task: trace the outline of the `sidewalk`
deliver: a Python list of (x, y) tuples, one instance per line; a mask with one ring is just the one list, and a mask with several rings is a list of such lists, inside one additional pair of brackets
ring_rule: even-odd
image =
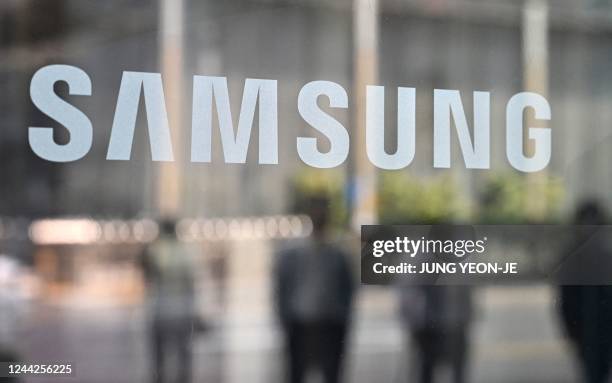
[[(516, 288), (489, 288), (479, 291), (480, 308), (473, 335), (471, 381), (477, 383), (497, 382), (502, 383), (575, 382), (574, 366), (564, 342), (559, 339), (552, 304), (552, 294), (546, 286), (531, 286)], [(46, 360), (71, 361), (76, 365), (77, 378), (52, 379), (36, 378), (30, 382), (84, 382), (89, 383), (126, 382), (146, 382), (148, 374), (145, 321), (141, 311), (136, 309), (83, 311), (48, 309), (33, 312), (22, 330), (20, 345), (26, 361)], [(280, 337), (269, 315), (247, 316), (251, 311), (246, 306), (241, 314), (238, 302), (224, 324), (206, 337), (195, 340), (195, 382), (233, 382), (265, 383), (281, 381), (282, 355)], [(409, 363), (410, 357), (403, 352), (403, 335), (394, 315), (394, 300), (389, 290), (375, 289), (362, 292), (359, 303), (360, 311), (355, 322), (348, 360), (346, 381), (356, 383), (366, 382), (393, 383), (403, 381), (410, 370)]]

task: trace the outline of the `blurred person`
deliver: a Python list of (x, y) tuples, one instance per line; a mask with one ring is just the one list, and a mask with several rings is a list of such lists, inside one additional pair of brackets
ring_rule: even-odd
[(320, 373), (325, 383), (336, 383), (340, 381), (341, 368), (350, 317), (354, 287), (352, 275), (347, 256), (330, 238), (328, 231), (329, 215), (329, 200), (324, 197), (313, 197), (308, 202), (307, 211), (312, 221), (313, 229), (312, 236), (300, 244), (280, 251), (277, 257), (274, 273), (275, 299), (279, 317), (285, 337), (285, 343), (288, 359), (288, 382), (299, 383), (305, 381), (308, 372), (314, 370)]
[(469, 345), (469, 330), (472, 314), (471, 288), (467, 286), (412, 286), (402, 291), (401, 308), (403, 322), (413, 341), (413, 348), (417, 353), (418, 367), (417, 365), (418, 382), (425, 383), (432, 383), (440, 366), (448, 365), (451, 370), (453, 383), (462, 383), (466, 381), (466, 367), (468, 359)]
[[(560, 286), (560, 316), (563, 327), (581, 365), (584, 381), (588, 383), (600, 383), (607, 382), (609, 378), (612, 356), (612, 286), (606, 285), (574, 285)], [(593, 231), (588, 229), (583, 232), (578, 231), (574, 243), (570, 248), (572, 257), (565, 260), (561, 271), (562, 281), (588, 281), (590, 277), (595, 277), (594, 271), (610, 269), (605, 266), (612, 257), (612, 252), (604, 237), (595, 235)], [(575, 225), (604, 225), (607, 220), (603, 208), (595, 201), (586, 201), (580, 205), (575, 215)]]
[[(452, 382), (457, 383), (466, 382), (470, 327), (473, 317), (472, 286), (458, 285), (437, 285), (436, 279), (421, 279), (415, 284), (411, 284), (406, 281), (400, 282), (400, 317), (407, 335), (407, 340), (412, 339), (412, 348), (416, 353), (416, 367), (417, 381), (423, 383), (430, 383), (435, 381), (436, 373), (444, 366), (450, 367)], [(459, 235), (467, 235), (448, 225), (434, 225), (428, 238), (446, 240)], [(446, 255), (436, 254), (437, 260), (443, 262), (447, 261)], [(474, 233), (466, 233), (472, 237)]]
[(216, 305), (220, 312), (224, 312), (227, 301), (228, 279), (228, 261), (229, 253), (225, 245), (221, 244), (213, 249), (211, 252), (211, 258), (209, 262), (209, 267), (211, 276), (214, 283), (217, 294), (216, 295)]
[[(146, 249), (143, 259), (143, 269), (148, 289), (148, 307), (151, 320), (151, 341), (154, 382), (166, 382), (187, 383), (191, 381), (192, 353), (192, 338), (195, 321), (195, 290), (194, 271), (195, 263), (191, 253), (177, 238), (175, 221), (171, 219), (164, 219), (159, 226), (159, 237)], [(168, 377), (169, 367), (174, 367), (173, 379)], [(171, 356), (174, 360), (174, 365), (169, 364)]]

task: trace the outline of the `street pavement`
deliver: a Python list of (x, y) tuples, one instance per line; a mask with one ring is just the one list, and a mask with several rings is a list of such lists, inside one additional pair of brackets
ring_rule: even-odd
[[(476, 292), (477, 312), (473, 328), (470, 364), (470, 382), (483, 383), (497, 382), (501, 383), (578, 382), (576, 368), (570, 351), (561, 337), (554, 307), (554, 291), (547, 286), (538, 284), (519, 287), (494, 287), (482, 288)], [(145, 318), (141, 309), (136, 307), (75, 308), (68, 306), (62, 307), (35, 306), (19, 326), (19, 347), (23, 361), (69, 361), (75, 365), (76, 376), (61, 378), (31, 378), (25, 382), (73, 382), (95, 383), (148, 382), (150, 377)], [(271, 314), (269, 303), (263, 298), (266, 294), (258, 293), (259, 300), (254, 300), (249, 289), (230, 294), (227, 307), (207, 335), (194, 336), (194, 382), (232, 383), (237, 382), (281, 382), (283, 354), (280, 335)], [(347, 382), (364, 382), (391, 383), (412, 381), (411, 354), (405, 350), (406, 340), (397, 317), (393, 291), (385, 288), (367, 288), (360, 291), (347, 358), (345, 377)], [(448, 381), (443, 371), (440, 381)]]

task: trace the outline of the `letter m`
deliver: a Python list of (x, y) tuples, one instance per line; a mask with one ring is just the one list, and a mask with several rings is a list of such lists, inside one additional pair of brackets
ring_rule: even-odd
[(225, 77), (194, 76), (193, 89), (193, 101), (191, 157), (192, 162), (211, 162), (212, 120), (212, 107), (214, 99), (218, 117), (219, 127), (225, 162), (230, 163), (245, 163), (247, 155), (256, 106), (259, 100), (259, 163), (266, 164), (278, 164), (278, 154), (277, 80), (246, 79), (238, 122), (237, 130), (235, 130), (232, 118), (227, 81)]

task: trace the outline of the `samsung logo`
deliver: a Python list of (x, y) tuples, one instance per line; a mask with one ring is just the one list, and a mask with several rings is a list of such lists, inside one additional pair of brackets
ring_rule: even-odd
[[(278, 164), (278, 120), (277, 81), (270, 79), (246, 79), (236, 127), (231, 112), (227, 78), (195, 75), (192, 82), (193, 87), (190, 156), (192, 162), (211, 163), (212, 135), (213, 126), (219, 129), (225, 163), (245, 163), (257, 110), (258, 146), (258, 164)], [(29, 127), (28, 138), (31, 149), (41, 158), (55, 162), (77, 161), (87, 155), (91, 148), (93, 139), (93, 124), (86, 114), (54, 93), (54, 83), (66, 82), (70, 95), (92, 96), (92, 83), (88, 73), (76, 67), (67, 65), (49, 65), (38, 70), (30, 81), (30, 99), (40, 111), (59, 123), (69, 132), (70, 138), (66, 145), (54, 142), (52, 127)], [(146, 72), (123, 72), (116, 105), (106, 159), (124, 161), (130, 160), (140, 98), (144, 98), (152, 161), (174, 161), (174, 155), (161, 74)], [(447, 168), (451, 167), (451, 131), (455, 130), (465, 167), (469, 169), (490, 169), (490, 92), (473, 91), (473, 121), (467, 120), (459, 90), (434, 89), (433, 94), (433, 168)], [(307, 165), (318, 168), (333, 168), (346, 162), (350, 147), (350, 136), (345, 126), (318, 106), (318, 101), (332, 109), (348, 109), (350, 97), (342, 86), (330, 81), (312, 81), (302, 87), (296, 101), (296, 107), (302, 119), (330, 141), (329, 151), (319, 151), (317, 138), (296, 136), (297, 155)], [(416, 88), (397, 87), (397, 149), (393, 154), (385, 151), (384, 86), (366, 86), (366, 149), (367, 155), (372, 164), (381, 169), (401, 169), (410, 165), (414, 158), (416, 147)], [(536, 93), (522, 92), (514, 95), (507, 101), (505, 125), (507, 159), (514, 168), (523, 172), (535, 172), (543, 169), (549, 164), (551, 155), (551, 132), (549, 128), (524, 126), (524, 115), (529, 109), (536, 120), (551, 120), (551, 107), (544, 97)], [(524, 151), (524, 133), (533, 143), (533, 155), (527, 156)], [(217, 112), (218, 120), (213, 122), (213, 105)]]

